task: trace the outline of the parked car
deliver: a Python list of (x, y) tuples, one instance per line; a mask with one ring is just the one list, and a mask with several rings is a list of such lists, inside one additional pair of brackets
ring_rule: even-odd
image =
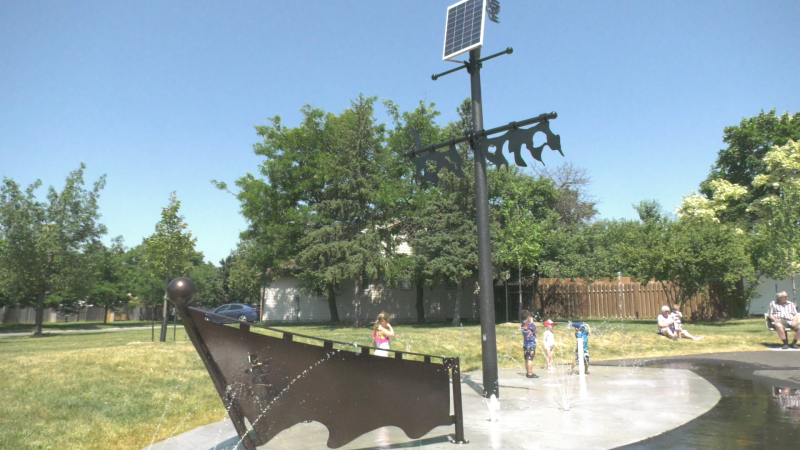
[[(259, 320), (260, 316), (260, 312), (259, 308), (240, 303), (231, 303), (222, 305), (210, 311), (205, 316), (205, 320), (220, 323), (250, 322), (255, 322)], [(226, 318), (218, 317), (218, 316), (222, 316)], [(209, 314), (215, 314), (215, 316)]]

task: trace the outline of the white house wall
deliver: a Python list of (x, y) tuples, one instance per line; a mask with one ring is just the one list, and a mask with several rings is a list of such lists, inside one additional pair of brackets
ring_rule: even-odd
[[(751, 315), (756, 315), (763, 314), (768, 312), (769, 305), (775, 298), (775, 293), (784, 291), (788, 293), (790, 301), (798, 301), (792, 297), (792, 280), (789, 278), (782, 280), (775, 280), (767, 278), (761, 278), (756, 288), (756, 293), (750, 304), (749, 311)], [(795, 283), (800, 290), (800, 275), (795, 275)]]
[[(293, 277), (283, 277), (264, 288), (264, 307), (262, 313), (262, 320), (267, 321), (294, 322), (324, 322), (330, 320), (329, 308), (326, 299), (302, 292), (298, 287), (298, 280)], [(381, 282), (370, 284), (370, 289), (361, 296), (359, 320), (369, 322), (374, 321), (379, 313), (388, 313), (394, 321), (414, 322), (418, 319), (415, 306), (416, 298), (416, 287), (412, 285), (410, 290), (403, 290), (398, 287), (390, 287)], [(426, 285), (424, 292), (425, 319), (435, 321), (450, 319), (454, 316), (456, 289), (438, 285), (432, 288)], [(469, 280), (464, 282), (461, 295), (460, 308), (460, 318), (474, 321), (479, 320), (479, 298), (476, 280)], [(337, 309), (341, 321), (354, 321), (356, 306), (353, 281), (345, 281), (337, 293)]]
[(264, 305), (262, 313), (262, 321), (295, 322), (322, 322), (330, 320), (330, 314), (326, 299), (306, 293), (298, 288), (298, 279), (291, 277), (286, 277), (275, 281), (269, 286), (264, 288)]

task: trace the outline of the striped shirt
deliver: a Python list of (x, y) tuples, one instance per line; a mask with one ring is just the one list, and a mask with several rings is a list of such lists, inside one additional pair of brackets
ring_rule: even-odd
[(770, 302), (769, 312), (769, 316), (775, 317), (779, 319), (788, 321), (792, 321), (798, 313), (795, 304), (792, 302), (788, 301), (782, 304), (777, 301)]

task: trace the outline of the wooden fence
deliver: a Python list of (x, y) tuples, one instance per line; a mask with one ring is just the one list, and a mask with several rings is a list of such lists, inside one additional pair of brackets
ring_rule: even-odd
[[(540, 279), (537, 291), (537, 309), (543, 312), (545, 318), (600, 318), (655, 319), (664, 305), (672, 306), (660, 282), (650, 282), (645, 285), (635, 281), (611, 282), (603, 281), (591, 283), (553, 279)], [(697, 294), (687, 302), (682, 309), (683, 315), (688, 319), (703, 305), (703, 297)]]

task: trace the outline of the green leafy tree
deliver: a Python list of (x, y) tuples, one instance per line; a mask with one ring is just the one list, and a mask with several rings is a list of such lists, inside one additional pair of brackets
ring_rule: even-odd
[(746, 306), (750, 294), (745, 288), (745, 281), (754, 281), (754, 274), (748, 250), (749, 242), (746, 234), (735, 227), (702, 215), (693, 216), (683, 215), (680, 221), (665, 215), (656, 201), (643, 201), (636, 207), (641, 220), (640, 227), (629, 234), (630, 243), (624, 248), (634, 248), (630, 255), (627, 271), (644, 283), (654, 280), (660, 282), (665, 293), (671, 303), (682, 305), (694, 296), (701, 293), (709, 303), (707, 314), (713, 313), (726, 316), (740, 316), (746, 313)]
[(354, 280), (355, 318), (358, 327), (363, 292), (361, 282), (384, 276), (389, 260), (386, 256), (386, 241), (391, 237), (386, 225), (393, 219), (391, 212), (396, 201), (398, 179), (403, 170), (398, 155), (393, 155), (384, 143), (385, 127), (376, 123), (374, 116), (374, 98), (362, 97), (352, 102), (351, 107), (338, 116), (329, 114), (316, 124), (323, 130), (318, 155), (317, 175), (324, 179), (324, 188), (318, 201), (313, 206), (314, 214), (310, 215), (306, 233), (301, 239), (297, 260), (300, 279), (315, 290), (328, 290), (346, 280)]
[[(456, 300), (453, 315), (453, 325), (460, 325), (460, 301), (463, 294), (464, 280), (475, 275), (478, 267), (477, 252), (477, 238), (474, 178), (470, 175), (474, 170), (473, 158), (467, 146), (462, 144), (456, 148), (462, 159), (463, 179), (446, 170), (440, 171), (438, 187), (423, 185), (424, 191), (417, 191), (414, 196), (414, 209), (406, 220), (409, 241), (418, 262), (424, 261), (423, 278), (433, 283), (448, 283), (456, 286)], [(441, 132), (441, 137), (446, 139), (458, 136), (471, 128), (471, 102), (467, 100), (458, 107), (459, 121), (448, 124)]]
[[(523, 282), (522, 273), (531, 273), (534, 292), (536, 291), (542, 268), (547, 264), (544, 260), (547, 243), (553, 239), (559, 225), (559, 214), (556, 208), (560, 195), (550, 177), (526, 175), (515, 166), (507, 169), (493, 170), (489, 172), (491, 214), (495, 221), (493, 250), (499, 263), (496, 275), (510, 277), (515, 273), (519, 283)], [(524, 304), (523, 309), (536, 310), (536, 305)], [(523, 301), (521, 289), (519, 289), (520, 305)]]
[(4, 177), (0, 193), (0, 238), (5, 242), (3, 251), (0, 255), (0, 283), (7, 295), (23, 305), (36, 305), (35, 335), (41, 335), (44, 309), (48, 297), (55, 299), (68, 292), (74, 295), (85, 295), (86, 280), (89, 276), (85, 256), (86, 249), (106, 232), (105, 227), (97, 222), (100, 216), (97, 202), (100, 192), (105, 184), (105, 177), (100, 177), (91, 190), (85, 190), (83, 174), (86, 166), (82, 163), (80, 168), (68, 174), (64, 188), (60, 192), (51, 186), (48, 190), (46, 202), (37, 200), (35, 192), (42, 184), (38, 180), (24, 190), (13, 180)]
[(144, 243), (139, 245), (128, 250), (125, 255), (124, 260), (125, 268), (126, 266), (129, 305), (155, 308), (159, 302), (163, 301), (164, 288), (163, 279), (157, 274), (153, 272), (152, 268), (146, 261)]
[(260, 266), (259, 252), (254, 242), (250, 241), (240, 241), (236, 249), (233, 253), (234, 257), (231, 260), (228, 282), (228, 287), (232, 298), (236, 299), (235, 301), (253, 304), (260, 302), (262, 285), (264, 284), (265, 268)]
[(723, 201), (727, 205), (716, 212), (720, 220), (727, 223), (744, 223), (744, 229), (751, 228), (756, 218), (748, 209), (749, 205), (763, 197), (776, 194), (774, 188), (767, 185), (753, 185), (755, 178), (766, 171), (767, 164), (764, 158), (773, 146), (784, 146), (789, 140), (800, 141), (800, 112), (791, 115), (786, 112), (779, 116), (774, 109), (767, 113), (761, 112), (758, 116), (743, 119), (739, 125), (724, 128), (723, 140), (729, 146), (719, 151), (717, 159), (708, 177), (701, 185), (700, 194), (710, 200), (714, 200), (720, 194), (724, 195), (729, 191), (715, 186), (715, 181), (723, 180), (730, 184), (746, 189), (745, 196), (735, 196)]
[(224, 295), (222, 275), (220, 269), (212, 263), (208, 262), (201, 262), (192, 266), (190, 273), (192, 279), (195, 283), (197, 290), (195, 304), (203, 306), (216, 306), (223, 303), (233, 302), (239, 300), (233, 300), (225, 299)]
[(188, 229), (188, 225), (184, 221), (184, 217), (179, 214), (180, 202), (173, 191), (169, 200), (169, 205), (162, 209), (161, 219), (156, 225), (154, 234), (144, 240), (144, 258), (151, 271), (157, 275), (163, 282), (163, 316), (161, 334), (161, 343), (166, 341), (168, 306), (166, 294), (166, 288), (169, 282), (176, 277), (188, 275), (198, 260), (202, 262), (202, 255), (195, 251), (196, 240)]
[(88, 297), (90, 303), (104, 307), (104, 324), (107, 320), (108, 311), (124, 305), (129, 299), (128, 271), (125, 262), (126, 250), (124, 246), (122, 237), (118, 236), (112, 240), (112, 247), (107, 247), (100, 242), (96, 243), (88, 253), (91, 259), (91, 264), (94, 273), (92, 287)]
[[(386, 277), (389, 284), (394, 285), (405, 282), (412, 282), (415, 286), (415, 307), (419, 324), (425, 321), (424, 286), (432, 282), (428, 268), (428, 256), (417, 249), (410, 255), (394, 252), (401, 244), (413, 242), (420, 232), (425, 232), (422, 221), (416, 220), (421, 213), (427, 197), (431, 191), (436, 191), (436, 187), (423, 185), (414, 180), (414, 166), (407, 162), (398, 187), (398, 201), (393, 213), (399, 222), (397, 226), (392, 228), (389, 257), (393, 260), (389, 266), (392, 270), (387, 272)], [(401, 112), (398, 105), (386, 99), (384, 103), (395, 127), (388, 130), (387, 144), (391, 150), (402, 158), (406, 151), (415, 147), (416, 143), (411, 130), (416, 132), (423, 146), (438, 143), (445, 139), (444, 130), (436, 123), (436, 119), (440, 114), (433, 103), (427, 104), (421, 102), (414, 110)]]
[(270, 267), (274, 276), (289, 272), (298, 276), (304, 289), (323, 295), (327, 298), (332, 322), (340, 320), (335, 298), (343, 280), (355, 280), (357, 305), (361, 298), (361, 280), (382, 277), (387, 270), (386, 246), (391, 234), (388, 228), (392, 208), (396, 205), (397, 182), (404, 169), (398, 155), (392, 154), (385, 144), (385, 128), (374, 120), (374, 99), (361, 96), (348, 109), (337, 115), (306, 106), (303, 110), (304, 120), (298, 128), (282, 127), (279, 117), (272, 118), (272, 125), (256, 128), (265, 141), (255, 146), (255, 153), (266, 157), (260, 168), (262, 179), (249, 174), (236, 182), (241, 190), (237, 195), (242, 203), (242, 212), (249, 222), (248, 230), (241, 235), (243, 239), (251, 241), (259, 248), (254, 257), (258, 267)]
[(786, 145), (773, 147), (764, 157), (765, 170), (753, 179), (754, 188), (768, 191), (768, 194), (762, 196), (749, 205), (748, 212), (756, 216), (754, 235), (761, 249), (758, 262), (761, 269), (775, 278), (791, 276), (794, 301), (796, 301), (797, 291), (794, 274), (800, 273), (800, 262), (797, 257), (800, 249), (800, 184), (800, 142), (790, 141)]

